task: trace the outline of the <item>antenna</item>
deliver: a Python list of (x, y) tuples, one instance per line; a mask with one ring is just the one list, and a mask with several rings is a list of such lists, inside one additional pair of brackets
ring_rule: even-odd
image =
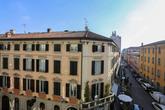
[(24, 33), (26, 33), (26, 24), (23, 24), (24, 29)]
[(85, 30), (88, 31), (89, 31), (88, 24), (88, 22), (86, 18), (84, 18), (85, 26)]

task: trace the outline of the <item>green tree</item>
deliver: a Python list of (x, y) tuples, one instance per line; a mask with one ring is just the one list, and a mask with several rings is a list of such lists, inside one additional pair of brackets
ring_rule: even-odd
[(90, 101), (90, 96), (89, 83), (88, 85), (89, 82), (87, 80), (85, 87), (85, 91), (84, 95), (85, 101), (86, 102)]

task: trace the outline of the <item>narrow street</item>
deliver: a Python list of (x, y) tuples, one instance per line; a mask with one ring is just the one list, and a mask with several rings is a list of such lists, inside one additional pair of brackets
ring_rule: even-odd
[(130, 89), (131, 94), (134, 102), (135, 103), (143, 107), (143, 110), (154, 110), (154, 108), (153, 108), (151, 103), (154, 101), (150, 95), (148, 95), (150, 94), (146, 92), (137, 82), (132, 76), (131, 71), (129, 69), (125, 68), (126, 70), (127, 76), (129, 77), (129, 81), (133, 84), (132, 85)]

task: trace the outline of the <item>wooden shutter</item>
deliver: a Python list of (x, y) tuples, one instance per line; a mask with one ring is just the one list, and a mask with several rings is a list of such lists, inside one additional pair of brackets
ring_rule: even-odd
[(93, 101), (95, 99), (96, 87), (96, 85), (94, 83), (92, 86), (92, 90), (91, 94)]
[(66, 83), (66, 91), (65, 91), (66, 93), (66, 97), (69, 97), (69, 85), (70, 87), (69, 83)]
[(38, 94), (39, 90), (39, 80), (36, 80), (36, 91)]
[(105, 73), (104, 72), (104, 60), (102, 60), (101, 63), (101, 74)]
[(92, 45), (92, 51), (95, 52), (97, 51), (97, 46), (96, 45)]
[(10, 44), (7, 45), (7, 50), (10, 50)]
[(54, 82), (54, 95), (59, 95), (60, 97), (61, 93), (61, 83), (59, 82)]
[(25, 51), (26, 50), (26, 46), (28, 45), (24, 44), (23, 45), (23, 50)]
[(92, 75), (96, 74), (95, 73), (95, 61), (92, 61)]
[(46, 51), (49, 51), (49, 44), (46, 44)]
[(20, 82), (19, 84), (19, 78), (15, 77), (14, 78), (14, 87), (15, 89), (19, 89)]
[(0, 76), (0, 87), (2, 87), (2, 86), (3, 80), (2, 82), (3, 76)]
[(32, 71), (34, 71), (35, 67), (35, 62), (33, 58), (32, 60)]
[(82, 44), (78, 44), (78, 51), (81, 52), (82, 50)]
[(31, 81), (30, 84), (31, 84), (30, 87), (32, 88), (30, 88), (33, 93), (34, 91), (34, 80), (33, 79), (29, 80)]
[(49, 70), (49, 62), (50, 61), (46, 60), (45, 67), (45, 72), (48, 72)]
[(70, 74), (73, 75), (77, 75), (77, 61), (70, 61)]
[(44, 91), (47, 95), (48, 93), (48, 87), (49, 89), (48, 81), (44, 81)]
[(104, 52), (104, 46), (102, 46), (102, 52)]
[(36, 51), (40, 51), (39, 50), (40, 45), (38, 44), (36, 44)]
[(66, 44), (66, 51), (70, 51), (70, 44)]
[(77, 98), (80, 99), (81, 99), (81, 85), (77, 85)]
[(104, 92), (104, 83), (103, 82), (99, 85), (101, 86), (100, 89), (100, 98), (103, 98)]
[(32, 44), (32, 51), (35, 51), (35, 44)]
[(7, 76), (7, 88), (10, 88), (10, 78), (11, 77)]
[(26, 91), (26, 80), (27, 79), (23, 78), (23, 90)]
[(54, 73), (61, 73), (61, 61), (58, 60), (54, 60)]
[(39, 59), (37, 59), (36, 62), (36, 71), (39, 72)]
[(23, 70), (26, 70), (26, 59), (23, 59)]

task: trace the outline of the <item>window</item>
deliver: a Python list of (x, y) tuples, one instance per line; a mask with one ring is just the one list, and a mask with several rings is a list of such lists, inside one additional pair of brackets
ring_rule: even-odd
[(54, 108), (54, 110), (60, 110), (60, 107), (57, 105), (55, 105)]
[(49, 68), (48, 64), (48, 60), (44, 59), (37, 59), (36, 65), (37, 71), (38, 72), (48, 72), (48, 66)]
[(160, 70), (157, 70), (157, 77), (160, 77)]
[(49, 49), (49, 45), (47, 44), (37, 44), (36, 46), (36, 50), (39, 51), (48, 51)]
[(160, 55), (161, 51), (161, 48), (159, 46), (158, 48), (158, 52)]
[(154, 75), (154, 71), (152, 67), (152, 75)]
[(48, 81), (42, 80), (37, 80), (36, 83), (36, 91), (39, 92), (45, 93), (48, 94)]
[(103, 74), (104, 72), (104, 61), (103, 60), (101, 61), (92, 61), (92, 75), (94, 75)]
[(15, 98), (14, 109), (15, 110), (19, 110), (19, 99), (17, 98)]
[(59, 82), (54, 82), (54, 95), (56, 95), (60, 96), (61, 95), (60, 90), (61, 92), (61, 83)]
[(23, 90), (27, 91), (28, 90), (32, 90), (30, 91), (34, 92), (34, 80), (33, 79), (25, 78), (23, 80)]
[(20, 49), (20, 45), (18, 44), (14, 44), (14, 49), (15, 51), (19, 51)]
[(61, 50), (61, 45), (59, 44), (54, 44), (54, 51), (56, 52), (60, 52)]
[(152, 48), (152, 53), (154, 53), (154, 48)]
[(0, 87), (3, 87), (10, 88), (10, 77), (8, 76), (0, 76)]
[(19, 58), (14, 58), (14, 70), (19, 70), (20, 69), (19, 66)]
[(66, 84), (66, 92), (65, 90), (66, 94), (66, 97), (78, 97), (76, 98), (81, 99), (81, 85), (78, 85), (74, 83), (69, 83), (71, 84), (67, 83)]
[(10, 44), (1, 44), (0, 46), (0, 50), (10, 50)]
[(77, 61), (70, 61), (70, 75), (77, 75)]
[(150, 63), (150, 57), (148, 57), (148, 63)]
[(34, 71), (34, 59), (29, 58), (25, 58), (24, 60), (23, 58), (23, 70), (30, 71)]
[(104, 46), (102, 45), (93, 45), (92, 47), (92, 51), (95, 52), (104, 52)]
[(98, 98), (102, 98), (103, 96), (104, 87), (104, 83), (94, 83), (96, 84), (92, 84), (91, 90), (92, 88), (91, 93), (92, 99), (95, 99), (97, 95)]
[(14, 77), (14, 88), (16, 89), (20, 89), (19, 84), (20, 86), (20, 82), (18, 77)]
[(144, 62), (146, 62), (146, 55), (144, 58)]
[(150, 53), (150, 48), (148, 48), (148, 53)]
[(67, 44), (66, 47), (66, 51), (74, 52), (78, 52), (82, 51), (82, 44)]
[(23, 44), (23, 50), (26, 51), (34, 51), (35, 49), (35, 45), (33, 44)]
[(59, 60), (54, 60), (54, 73), (61, 73), (61, 61)]
[(2, 66), (3, 64), (3, 69), (8, 69), (8, 58), (7, 57), (3, 57), (3, 62)]
[(152, 57), (152, 64), (154, 64), (154, 57)]
[(150, 72), (149, 65), (147, 68), (147, 72), (149, 73)]
[(160, 65), (160, 58), (158, 58), (158, 65)]

